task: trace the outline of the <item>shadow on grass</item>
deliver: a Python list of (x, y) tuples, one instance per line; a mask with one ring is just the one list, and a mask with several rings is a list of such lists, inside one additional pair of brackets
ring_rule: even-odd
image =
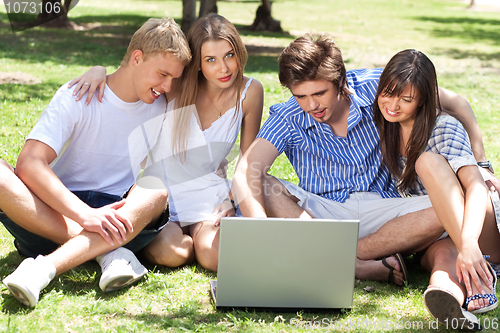
[(484, 61), (496, 60), (500, 59), (500, 52), (494, 53), (489, 53), (479, 52), (475, 50), (462, 50), (454, 48), (444, 49), (440, 48), (436, 48), (433, 52), (437, 54), (441, 54), (453, 59), (478, 59)]
[(55, 93), (60, 87), (60, 85), (56, 83), (50, 82), (45, 83), (33, 84), (28, 85), (26, 84), (10, 84), (6, 83), (1, 85), (0, 96), (0, 100), (5, 101), (9, 101), (14, 103), (18, 103), (29, 102), (32, 100), (37, 99), (49, 101)]
[[(0, 14), (3, 22), (0, 26), (0, 57), (31, 64), (70, 65), (91, 66), (95, 65), (110, 66), (119, 66), (132, 35), (150, 17), (142, 15), (117, 15), (95, 16), (83, 16), (72, 18), (72, 21), (86, 29), (82, 31), (74, 30), (42, 28), (29, 29), (21, 32), (13, 33), (10, 28), (6, 14)], [(283, 48), (258, 45), (249, 45), (250, 58), (259, 57), (249, 63), (264, 63), (268, 62), (274, 67), (276, 63), (276, 59)], [(240, 35), (245, 36), (288, 38), (293, 39), (294, 37), (286, 34), (240, 30)], [(252, 70), (259, 71), (259, 69), (266, 71), (270, 68), (266, 65), (257, 65)], [(180, 17), (175, 21), (180, 24)]]
[(418, 17), (415, 17), (415, 19), (423, 22), (421, 29), (426, 30), (427, 23), (435, 23), (435, 25), (429, 25), (430, 33), (433, 37), (440, 38), (456, 38), (471, 42), (480, 43), (493, 44), (500, 45), (500, 29), (497, 28), (500, 26), (500, 19), (463, 17), (443, 17), (422, 16)]

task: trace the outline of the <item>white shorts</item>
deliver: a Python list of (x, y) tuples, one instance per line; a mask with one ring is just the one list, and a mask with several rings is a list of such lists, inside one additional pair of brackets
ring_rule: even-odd
[(306, 191), (295, 184), (282, 180), (280, 181), (292, 195), (299, 199), (298, 205), (313, 217), (317, 218), (355, 220), (360, 220), (359, 233), (357, 238), (362, 238), (377, 231), (385, 223), (397, 217), (428, 208), (433, 207), (427, 195), (404, 198), (382, 198), (377, 192), (355, 192), (351, 193), (348, 199), (343, 203), (328, 199)]

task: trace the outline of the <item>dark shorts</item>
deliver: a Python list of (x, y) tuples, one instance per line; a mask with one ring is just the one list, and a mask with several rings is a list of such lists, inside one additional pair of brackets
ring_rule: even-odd
[[(15, 223), (0, 210), (0, 220), (8, 231), (13, 235), (15, 239), (14, 243), (19, 253), (24, 256), (29, 257), (35, 257), (40, 254), (47, 255), (55, 251), (60, 245), (50, 240), (26, 230)], [(154, 226), (149, 226), (141, 231), (138, 235), (124, 246), (133, 252), (137, 252), (150, 243), (160, 232), (169, 220), (169, 213), (167, 208), (161, 215)], [(122, 197), (94, 191), (75, 191), (74, 194), (91, 207), (97, 208), (119, 201), (128, 194), (128, 192)]]

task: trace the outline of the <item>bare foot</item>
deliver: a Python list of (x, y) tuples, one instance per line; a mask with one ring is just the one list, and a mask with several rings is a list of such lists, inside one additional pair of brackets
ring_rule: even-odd
[[(356, 278), (367, 280), (389, 281), (389, 277), (390, 269), (384, 266), (381, 260), (366, 260), (356, 259)], [(386, 258), (387, 264), (394, 268), (393, 274), (393, 278), (392, 282), (398, 285), (404, 285), (403, 274), (401, 268), (398, 261), (395, 257), (391, 256)]]
[[(467, 306), (467, 310), (470, 311), (478, 310), (485, 307), (490, 305), (488, 299), (484, 298), (477, 298), (479, 299), (471, 300)], [(481, 280), (481, 284), (485, 294), (491, 294), (492, 292), (483, 282), (482, 278)], [(475, 283), (472, 283), (472, 295), (481, 294), (481, 293), (476, 287)]]

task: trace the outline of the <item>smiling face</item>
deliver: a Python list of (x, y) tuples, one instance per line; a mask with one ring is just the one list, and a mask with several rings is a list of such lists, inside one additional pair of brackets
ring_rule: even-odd
[(418, 91), (408, 84), (401, 94), (398, 96), (390, 96), (381, 94), (378, 98), (378, 106), (384, 118), (389, 122), (399, 122), (404, 127), (412, 127), (415, 119), (417, 110), (421, 103)]
[(321, 123), (328, 123), (335, 116), (334, 112), (338, 111), (338, 107), (341, 97), (337, 88), (333, 84), (332, 82), (324, 80), (316, 80), (314, 81), (305, 81), (295, 85), (290, 89), (300, 107), (307, 113), (311, 115), (313, 119)]
[(151, 55), (145, 58), (141, 51), (135, 50), (131, 60), (134, 67), (133, 83), (135, 88), (136, 100), (140, 100), (148, 104), (152, 104), (155, 100), (159, 98), (161, 94), (170, 92), (172, 85), (174, 79), (179, 78), (182, 74), (184, 67), (181, 61), (177, 57), (170, 53)]
[(201, 70), (209, 85), (212, 85), (224, 89), (231, 87), (237, 77), (239, 66), (233, 49), (230, 43), (225, 40), (219, 40), (215, 41), (208, 41), (203, 44), (201, 48)]

